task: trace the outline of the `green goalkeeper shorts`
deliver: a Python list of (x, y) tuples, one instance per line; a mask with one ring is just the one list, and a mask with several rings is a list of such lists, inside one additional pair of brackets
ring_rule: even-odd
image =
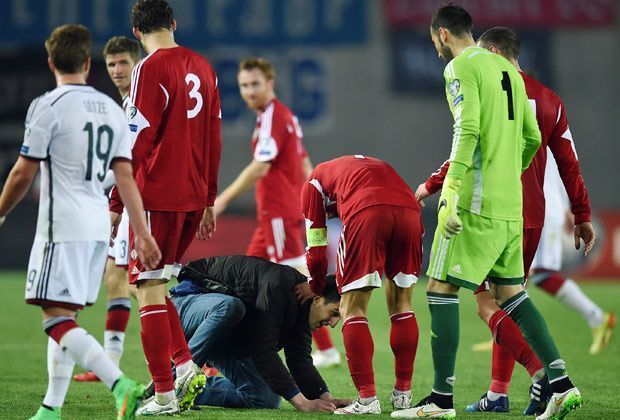
[(439, 227), (435, 232), (427, 275), (435, 280), (446, 281), (455, 286), (476, 290), (485, 279), (500, 285), (515, 285), (523, 283), (524, 276), (522, 239), (523, 231), (522, 220), (516, 221), (510, 221), (491, 219), (460, 210), (459, 215), (463, 224), (462, 232), (448, 240), (441, 235)]

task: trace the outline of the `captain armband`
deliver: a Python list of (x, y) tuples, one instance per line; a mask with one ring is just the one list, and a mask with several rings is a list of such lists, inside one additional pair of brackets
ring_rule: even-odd
[(307, 228), (306, 231), (307, 242), (309, 247), (327, 246), (328, 242), (327, 237), (327, 227), (321, 228)]

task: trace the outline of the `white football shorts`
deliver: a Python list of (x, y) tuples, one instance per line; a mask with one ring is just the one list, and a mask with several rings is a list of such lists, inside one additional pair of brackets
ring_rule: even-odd
[(560, 223), (546, 223), (542, 230), (540, 241), (532, 264), (531, 269), (542, 269), (554, 271), (560, 271), (562, 264), (563, 240), (563, 225)]
[(126, 267), (128, 266), (129, 252), (129, 219), (127, 211), (123, 210), (121, 221), (118, 227), (117, 234), (114, 240), (114, 245), (108, 248), (108, 257), (114, 259), (116, 266)]
[(108, 244), (103, 241), (83, 241), (50, 243), (41, 241), (34, 241), (32, 248), (28, 268), (25, 297), (27, 303), (42, 306), (57, 306), (77, 310), (96, 302), (104, 271)]

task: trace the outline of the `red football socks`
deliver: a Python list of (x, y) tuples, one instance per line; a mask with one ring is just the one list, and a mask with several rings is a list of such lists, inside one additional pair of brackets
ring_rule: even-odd
[(558, 293), (559, 289), (563, 286), (566, 280), (561, 274), (555, 271), (541, 270), (535, 270), (534, 275), (537, 276), (543, 275), (545, 278), (539, 281), (536, 285), (554, 297)]
[(327, 327), (320, 327), (320, 328), (312, 332), (312, 336), (314, 340), (317, 350), (324, 351), (330, 349), (334, 347), (331, 337), (330, 333)]
[(169, 323), (168, 309), (166, 305), (149, 305), (140, 309), (140, 317), (142, 328), (141, 334), (144, 352), (147, 360), (148, 367), (155, 385), (155, 391), (158, 393), (164, 393), (174, 390), (173, 378), (170, 366), (171, 342), (171, 337)]
[(62, 337), (70, 330), (78, 327), (74, 319), (68, 319), (64, 321), (54, 325), (45, 331), (48, 336), (52, 338), (55, 342), (59, 344)]
[(168, 319), (170, 327), (171, 341), (170, 354), (176, 366), (179, 366), (191, 360), (192, 356), (185, 338), (178, 312), (170, 299), (166, 296), (166, 302), (168, 310)]
[(499, 310), (490, 319), (489, 326), (493, 334), (494, 338), (492, 374), (493, 381), (490, 390), (498, 393), (507, 394), (509, 385), (514, 367), (515, 360), (525, 367), (531, 376), (543, 369), (543, 365), (525, 340), (518, 326), (508, 315), (505, 311)]
[(107, 316), (105, 328), (108, 332), (109, 331), (125, 332), (127, 327), (130, 315), (130, 310), (125, 307), (112, 307), (107, 311)]
[(354, 317), (346, 320), (343, 324), (342, 331), (347, 360), (351, 376), (361, 398), (370, 398), (376, 396), (376, 390), (374, 380), (374, 374), (372, 364), (372, 359), (374, 351), (374, 345), (366, 317)]
[(390, 317), (391, 321), (390, 343), (395, 359), (395, 374), (396, 380), (394, 388), (399, 391), (410, 391), (415, 358), (418, 344), (419, 333), (417, 321), (415, 315), (412, 311), (407, 311), (399, 314), (395, 314)]

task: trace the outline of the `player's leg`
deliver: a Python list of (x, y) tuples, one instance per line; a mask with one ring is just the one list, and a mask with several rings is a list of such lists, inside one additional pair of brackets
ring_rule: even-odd
[[(185, 337), (178, 311), (170, 299), (166, 297), (171, 335), (171, 354), (176, 367), (175, 393), (179, 403), (180, 411), (188, 410), (193, 404), (196, 395), (204, 389), (206, 377), (201, 368), (202, 364), (196, 364), (192, 359), (192, 355)], [(178, 238), (175, 244), (176, 248), (170, 252), (174, 255), (173, 276), (178, 276), (181, 266), (180, 262), (186, 250), (194, 239), (202, 218), (203, 210), (177, 214)]]
[(564, 277), (560, 272), (562, 260), (562, 226), (558, 224), (544, 226), (542, 239), (533, 264), (534, 272), (530, 280), (537, 286), (567, 306), (579, 313), (592, 329), (593, 341), (590, 350), (590, 354), (596, 354), (606, 348), (608, 344), (615, 325), (615, 314), (611, 312), (606, 312), (590, 299), (573, 280)]
[(400, 207), (392, 207), (389, 213), (385, 211), (386, 222), (391, 212), (392, 218), (392, 234), (387, 245), (385, 269), (387, 278), (385, 285), (387, 307), (391, 322), (390, 339), (390, 345), (395, 358), (395, 383), (391, 398), (393, 408), (398, 410), (409, 408), (411, 404), (411, 383), (419, 336), (419, 329), (411, 301), (413, 286), (417, 281), (419, 275), (422, 259), (422, 238), (423, 230), (420, 212)]
[(538, 396), (545, 382), (543, 365), (529, 346), (515, 322), (501, 309), (497, 305), (490, 292), (486, 288), (481, 287), (475, 294), (479, 316), (489, 327), (494, 338), (492, 348), (492, 381), (487, 392), (482, 396), (480, 400), (467, 406), (466, 411), (471, 412), (483, 411), (500, 412), (509, 412), (508, 390), (515, 362), (518, 361), (528, 372), (535, 388)]
[(107, 316), (104, 334), (104, 348), (112, 360), (118, 365), (123, 352), (125, 336), (125, 332), (129, 321), (131, 307), (128, 278), (128, 272), (126, 267), (116, 265), (116, 263), (109, 258), (106, 267), (106, 273), (104, 276), (104, 283), (106, 286), (108, 307)]
[[(541, 396), (545, 405), (549, 397), (548, 385), (542, 364), (525, 340), (516, 323), (498, 306), (489, 290), (489, 284), (486, 280), (475, 293), (479, 317), (490, 327), (493, 338), (492, 343), (492, 381), (488, 391), (477, 402), (467, 406), (466, 411), (473, 412), (480, 411), (503, 412), (509, 411), (508, 390), (514, 368), (515, 360), (526, 368), (532, 380), (532, 384), (530, 388), (531, 402), (525, 412), (526, 415), (534, 414), (540, 404)], [(524, 273), (528, 272), (535, 255), (541, 233), (541, 228), (526, 228), (523, 233), (523, 257)]]
[[(106, 288), (108, 307), (107, 315), (104, 334), (104, 349), (113, 362), (118, 366), (123, 352), (125, 332), (129, 319), (131, 306), (129, 296), (129, 286), (126, 268), (117, 266), (114, 259), (108, 257), (104, 275), (104, 284)], [(86, 372), (74, 375), (75, 380), (81, 382), (88, 382), (97, 381), (100, 379), (92, 372)]]
[[(180, 412), (176, 395), (172, 373), (170, 367), (170, 359), (173, 354), (169, 310), (166, 298), (166, 284), (171, 275), (180, 236), (183, 219), (179, 217), (179, 213), (169, 212), (147, 212), (147, 218), (151, 231), (159, 246), (162, 253), (162, 260), (155, 270), (147, 271), (137, 259), (136, 253), (131, 250), (129, 263), (130, 283), (137, 285), (137, 297), (140, 314), (142, 344), (148, 367), (154, 383), (155, 397), (138, 409), (138, 415), (150, 415), (173, 414)], [(134, 242), (132, 231), (130, 229), (130, 245)]]
[(347, 361), (352, 380), (358, 392), (358, 399), (351, 405), (337, 410), (335, 414), (377, 414), (381, 413), (375, 385), (372, 359), (374, 352), (374, 345), (367, 318), (367, 307), (372, 291), (371, 287), (342, 292), (340, 309), (343, 320), (342, 332)]
[(372, 359), (374, 351), (374, 345), (367, 318), (367, 306), (373, 288), (381, 287), (381, 276), (385, 262), (385, 246), (391, 234), (392, 228), (391, 223), (382, 223), (385, 206), (372, 206), (355, 214), (342, 229), (338, 247), (336, 277), (342, 297), (340, 307), (343, 323), (342, 329), (343, 339), (349, 371), (358, 392), (358, 398), (353, 404), (336, 410), (335, 414), (377, 414), (381, 412), (375, 385)]
[(581, 398), (577, 389), (572, 383), (565, 370), (565, 364), (547, 328), (546, 322), (531, 300), (521, 284), (519, 278), (523, 273), (523, 258), (522, 231), (519, 222), (506, 222), (508, 237), (512, 238), (508, 242), (504, 252), (489, 274), (489, 279), (492, 284), (492, 291), (501, 308), (517, 323), (525, 338), (543, 364), (553, 393), (545, 412), (540, 418), (546, 419), (564, 410), (570, 411), (576, 406), (581, 404)]
[(131, 306), (130, 301), (130, 292), (128, 280), (129, 236), (129, 218), (125, 209), (119, 226), (114, 245), (114, 261), (108, 259), (104, 276), (104, 283), (107, 294), (108, 308), (104, 338), (104, 348), (110, 356), (118, 365), (123, 352), (125, 333), (129, 319)]
[(463, 225), (463, 231), (458, 235), (448, 240), (436, 229), (431, 252), (428, 270), (429, 282), (427, 288), (427, 298), (431, 316), (431, 346), (434, 370), (434, 380), (431, 394), (422, 400), (413, 408), (393, 412), (391, 417), (407, 418), (434, 417), (454, 418), (456, 414), (453, 402), (453, 390), (455, 379), (455, 364), (459, 341), (459, 305), (458, 290), (463, 286), (473, 291), (477, 289), (498, 257), (497, 249), (501, 242), (501, 234), (496, 234), (496, 227), (492, 220), (476, 216), (463, 211), (460, 215)]
[[(93, 371), (114, 394), (119, 412), (119, 418), (132, 418), (145, 387), (125, 377), (96, 340), (75, 322), (76, 311), (86, 304), (92, 304), (96, 299), (104, 266), (107, 247), (104, 242), (72, 242), (46, 244), (40, 274), (36, 279), (36, 291), (27, 288), (27, 302), (43, 306), (43, 324), (45, 331), (57, 345), (49, 344), (48, 349), (48, 370), (50, 374), (49, 390), (46, 401), (55, 404), (62, 404), (67, 391), (67, 382), (71, 377), (72, 363), (60, 353), (64, 353), (83, 368)], [(35, 418), (46, 418), (50, 408), (61, 408), (44, 405)]]

